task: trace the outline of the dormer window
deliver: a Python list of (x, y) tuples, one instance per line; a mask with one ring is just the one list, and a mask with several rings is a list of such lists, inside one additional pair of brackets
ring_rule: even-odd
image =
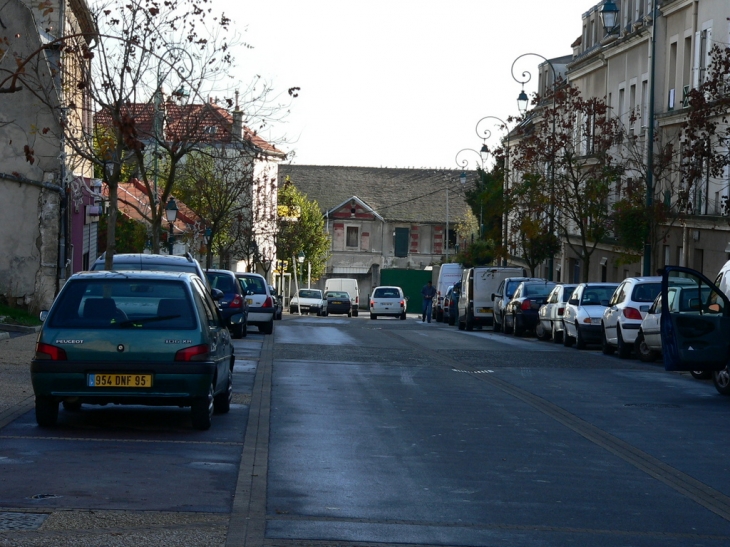
[(217, 126), (205, 126), (204, 129), (204, 133), (209, 135), (216, 134), (218, 129)]

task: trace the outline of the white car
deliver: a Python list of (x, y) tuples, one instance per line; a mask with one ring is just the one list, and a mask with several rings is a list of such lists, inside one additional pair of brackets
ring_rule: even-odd
[(260, 332), (264, 334), (273, 334), (273, 329), (276, 306), (268, 285), (264, 277), (256, 273), (240, 272), (236, 272), (236, 277), (246, 297), (248, 308), (247, 324), (257, 326)]
[(577, 285), (573, 284), (557, 284), (548, 295), (547, 302), (540, 307), (539, 314), (539, 321), (536, 331), (536, 335), (543, 340), (548, 340), (552, 338), (553, 342), (558, 343), (562, 342), (564, 329), (563, 322), (563, 317), (566, 303)]
[(406, 317), (407, 302), (403, 291), (400, 287), (394, 286), (380, 286), (375, 288), (369, 300), (370, 318), (373, 320), (380, 316), (393, 316), (405, 321)]
[(300, 289), (297, 295), (291, 298), (289, 305), (291, 314), (296, 314), (300, 312), (304, 314), (316, 313), (317, 316), (323, 315), (324, 311), (326, 308), (326, 301), (321, 290), (317, 289)]
[(661, 290), (661, 277), (631, 277), (625, 279), (617, 288), (604, 312), (602, 322), (603, 336), (602, 345), (603, 353), (609, 355), (616, 351), (621, 359), (626, 359), (631, 355), (641, 324), (648, 310)]
[[(634, 346), (638, 357), (645, 362), (653, 362), (662, 354), (662, 343), (660, 321), (662, 308), (661, 299), (661, 294), (659, 294), (647, 311), (640, 327)], [(698, 292), (697, 285), (690, 280), (685, 281), (680, 278), (673, 278), (673, 286), (668, 286), (667, 293), (670, 313), (686, 313), (692, 311), (693, 305), (693, 299), (698, 299)], [(710, 287), (704, 286), (699, 296), (703, 301), (708, 299), (711, 291)], [(691, 372), (693, 376), (700, 378), (710, 378), (711, 374)]]
[(601, 344), (602, 330), (601, 324), (603, 313), (606, 308), (611, 297), (618, 285), (617, 283), (580, 283), (571, 295), (566, 305), (563, 317), (564, 328), (563, 345), (570, 348), (574, 342), (578, 349), (584, 349), (588, 343)]

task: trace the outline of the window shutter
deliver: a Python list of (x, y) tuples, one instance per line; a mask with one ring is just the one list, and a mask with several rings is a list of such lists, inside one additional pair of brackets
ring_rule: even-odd
[(701, 64), (700, 60), (701, 50), (701, 35), (700, 31), (695, 33), (694, 48), (694, 56), (692, 72), (693, 72), (693, 82), (692, 80), (693, 89), (697, 89), (700, 84), (700, 70)]

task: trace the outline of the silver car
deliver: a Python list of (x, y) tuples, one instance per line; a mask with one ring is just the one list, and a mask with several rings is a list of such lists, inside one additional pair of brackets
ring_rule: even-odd
[(548, 296), (546, 303), (542, 305), (539, 311), (539, 323), (536, 329), (536, 333), (539, 339), (544, 340), (548, 340), (552, 338), (553, 342), (560, 343), (563, 341), (563, 331), (564, 333), (563, 318), (564, 312), (567, 301), (577, 285), (573, 284), (557, 284)]
[(607, 305), (619, 283), (581, 283), (576, 288), (568, 300), (563, 317), (564, 328), (563, 345), (570, 348), (574, 342), (578, 349), (584, 349), (588, 343), (598, 344), (602, 343), (602, 336), (603, 332), (601, 324), (603, 313)]

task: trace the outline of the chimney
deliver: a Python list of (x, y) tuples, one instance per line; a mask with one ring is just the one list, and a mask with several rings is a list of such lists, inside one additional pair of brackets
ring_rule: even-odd
[(232, 134), (233, 138), (239, 141), (243, 140), (243, 112), (239, 108), (238, 100), (239, 96), (238, 90), (236, 90), (235, 95), (236, 98), (235, 103), (235, 108), (232, 114)]

